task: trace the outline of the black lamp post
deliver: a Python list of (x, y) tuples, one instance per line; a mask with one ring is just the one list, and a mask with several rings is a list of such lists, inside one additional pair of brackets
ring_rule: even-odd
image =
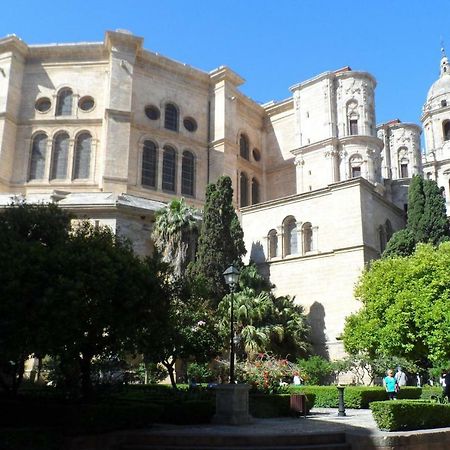
[(235, 384), (234, 363), (235, 348), (234, 335), (234, 292), (236, 288), (239, 277), (239, 271), (234, 266), (230, 266), (225, 271), (223, 275), (225, 279), (225, 283), (229, 286), (231, 297), (230, 320), (230, 365), (229, 384)]

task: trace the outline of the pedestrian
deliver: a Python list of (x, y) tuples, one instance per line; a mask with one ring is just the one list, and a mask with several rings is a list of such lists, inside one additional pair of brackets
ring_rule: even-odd
[(402, 370), (400, 366), (397, 367), (397, 372), (396, 372), (394, 377), (399, 387), (405, 386), (407, 383), (407, 377), (405, 373)]
[(450, 401), (450, 369), (448, 369), (444, 375), (443, 373), (443, 379), (444, 383), (443, 390), (443, 394), (444, 398), (446, 396)]
[(387, 376), (383, 378), (383, 384), (388, 395), (389, 400), (397, 400), (396, 396), (398, 391), (398, 385), (396, 380), (393, 375), (394, 375), (392, 370), (388, 370), (387, 372)]
[(301, 383), (302, 379), (300, 377), (298, 372), (295, 372), (293, 378), (293, 384), (296, 385), (301, 385)]

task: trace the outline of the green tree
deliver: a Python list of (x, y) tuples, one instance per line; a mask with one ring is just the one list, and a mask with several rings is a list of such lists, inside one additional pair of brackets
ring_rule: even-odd
[(402, 357), (424, 368), (449, 359), (450, 353), (450, 342), (447, 337), (450, 324), (450, 312), (448, 305), (450, 294), (450, 273), (448, 269), (450, 262), (450, 243), (444, 242), (436, 249), (430, 244), (419, 244), (412, 256), (384, 259), (374, 262), (369, 269), (365, 271), (360, 280), (355, 293), (364, 306), (355, 314), (347, 318), (343, 336), (346, 351), (354, 355), (361, 354), (373, 359), (384, 357)]
[(168, 372), (172, 385), (176, 390), (175, 364), (177, 360), (192, 358), (199, 363), (206, 362), (219, 353), (221, 345), (214, 312), (208, 301), (198, 295), (195, 286), (187, 284), (185, 279), (174, 277), (170, 265), (160, 262), (157, 256), (150, 261), (153, 266), (159, 268), (154, 272), (157, 272), (165, 293), (164, 305), (167, 315), (167, 321), (158, 336), (158, 345), (154, 345), (145, 332), (141, 335), (139, 348), (147, 362), (162, 363)]
[[(308, 339), (309, 329), (304, 312), (303, 307), (294, 303), (293, 299), (287, 296), (275, 297), (271, 291), (272, 286), (259, 274), (255, 265), (251, 264), (242, 269), (239, 284), (239, 290), (234, 295), (234, 301), (235, 330), (240, 339), (237, 350), (241, 358), (246, 357), (248, 361), (254, 359), (257, 354), (269, 352), (277, 356), (293, 358), (306, 355), (311, 348)], [(231, 295), (227, 294), (221, 301), (218, 308), (221, 330), (225, 345), (228, 344), (230, 325), (229, 321), (231, 302)]]
[(59, 268), (47, 293), (47, 298), (51, 311), (49, 315), (52, 325), (52, 333), (55, 338), (49, 350), (51, 356), (59, 357), (63, 365), (77, 366), (81, 374), (81, 388), (84, 397), (89, 397), (92, 391), (91, 372), (93, 359), (117, 354), (123, 351), (136, 351), (138, 339), (144, 330), (148, 339), (156, 346), (165, 322), (164, 293), (155, 274), (151, 272), (149, 265), (137, 257), (129, 244), (113, 233), (109, 227), (94, 227), (88, 222), (82, 222), (72, 232), (65, 246), (60, 249), (57, 259)]
[(440, 189), (435, 181), (431, 180), (423, 180), (421, 176), (415, 175), (412, 179), (408, 194), (408, 216), (406, 228), (395, 233), (389, 241), (383, 254), (383, 258), (395, 256), (407, 256), (412, 254), (417, 243), (430, 243), (436, 245), (450, 238), (450, 231), (448, 219), (446, 213), (446, 207), (445, 200)]
[(191, 279), (195, 279), (204, 284), (207, 294), (216, 305), (228, 291), (224, 281), (223, 273), (230, 264), (241, 265), (241, 258), (246, 252), (243, 240), (243, 232), (232, 203), (233, 193), (231, 179), (225, 176), (218, 179), (217, 184), (209, 184), (206, 193), (206, 198), (196, 260), (190, 267), (189, 271)]
[(53, 280), (58, 269), (55, 258), (59, 247), (65, 244), (70, 226), (70, 216), (55, 205), (31, 205), (23, 203), (16, 203), (7, 208), (0, 215), (0, 281), (0, 385), (9, 392), (15, 394), (23, 378), (25, 361), (31, 356), (43, 357), (52, 338), (52, 325), (49, 319), (46, 298), (46, 293)]
[(189, 262), (194, 260), (195, 252), (195, 248), (198, 235), (198, 224), (197, 211), (186, 204), (184, 198), (172, 200), (167, 206), (159, 210), (156, 214), (156, 218), (152, 236), (155, 246), (162, 257), (163, 261), (172, 265), (175, 276), (179, 276), (183, 275)]

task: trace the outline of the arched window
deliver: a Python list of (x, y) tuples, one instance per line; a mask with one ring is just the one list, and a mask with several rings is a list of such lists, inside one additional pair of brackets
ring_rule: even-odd
[(297, 230), (297, 226), (296, 221), (294, 217), (290, 216), (284, 220), (284, 254), (286, 255), (297, 254), (298, 252)]
[(241, 172), (240, 177), (240, 207), (244, 207), (248, 205), (248, 178), (245, 172)]
[(163, 152), (162, 182), (162, 189), (166, 191), (175, 192), (176, 180), (176, 153), (175, 149), (169, 146), (165, 146)]
[(28, 180), (39, 180), (44, 178), (45, 169), (45, 165), (47, 146), (47, 135), (43, 133), (39, 133), (34, 137), (32, 142), (31, 157)]
[(249, 142), (247, 137), (245, 134), (241, 134), (240, 137), (239, 141), (240, 155), (242, 157), (245, 159), (249, 160)]
[(393, 234), (393, 231), (391, 223), (389, 219), (387, 219), (385, 223), (386, 240), (386, 244), (389, 241)]
[(256, 178), (252, 178), (252, 205), (255, 204), (259, 203), (260, 199), (259, 198), (259, 183), (257, 179)]
[(379, 236), (380, 254), (383, 253), (386, 247), (387, 240), (386, 236), (386, 232), (383, 226), (380, 226), (378, 232)]
[(268, 251), (269, 259), (273, 258), (278, 256), (278, 241), (277, 230), (273, 229), (269, 231), (268, 236)]
[(362, 157), (358, 154), (354, 154), (350, 159), (350, 174), (351, 178), (353, 178), (360, 177), (362, 173), (361, 170), (363, 162)]
[(157, 147), (155, 143), (149, 140), (144, 141), (142, 157), (142, 162), (141, 183), (143, 186), (156, 188), (157, 184)]
[(68, 161), (69, 141), (69, 135), (66, 133), (60, 133), (54, 138), (53, 147), (52, 162), (50, 178), (53, 179), (65, 179), (67, 176), (67, 165)]
[(59, 116), (63, 116), (72, 115), (72, 109), (73, 95), (72, 90), (67, 88), (60, 91), (57, 98), (56, 115)]
[(76, 140), (74, 156), (74, 160), (73, 179), (86, 179), (90, 178), (91, 153), (92, 141), (92, 137), (90, 133), (87, 132), (79, 134)]
[(313, 231), (311, 223), (307, 222), (303, 225), (302, 229), (303, 233), (303, 249), (304, 253), (314, 250), (313, 241)]
[(443, 123), (443, 133), (444, 139), (445, 141), (450, 140), (450, 120), (449, 122), (448, 120)]
[(178, 131), (178, 111), (175, 105), (170, 103), (168, 103), (165, 107), (164, 126), (166, 129), (174, 131)]
[(184, 151), (182, 156), (182, 160), (181, 193), (187, 195), (194, 196), (195, 167), (195, 159), (192, 153), (188, 151)]

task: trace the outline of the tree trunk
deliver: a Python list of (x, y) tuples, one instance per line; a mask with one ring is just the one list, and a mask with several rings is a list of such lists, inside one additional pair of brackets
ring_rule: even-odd
[(12, 378), (12, 389), (11, 389), (13, 396), (16, 396), (19, 388), (23, 380), (25, 365), (25, 361), (24, 359), (20, 359), (15, 366), (15, 369)]
[(177, 387), (175, 377), (175, 372), (174, 367), (175, 361), (170, 362), (164, 359), (163, 364), (166, 368), (168, 372), (171, 383), (173, 388), (176, 389), (177, 389)]
[(83, 352), (81, 358), (79, 358), (79, 361), (81, 373), (81, 388), (82, 396), (85, 400), (91, 398), (92, 394), (91, 366), (92, 356), (89, 352)]

